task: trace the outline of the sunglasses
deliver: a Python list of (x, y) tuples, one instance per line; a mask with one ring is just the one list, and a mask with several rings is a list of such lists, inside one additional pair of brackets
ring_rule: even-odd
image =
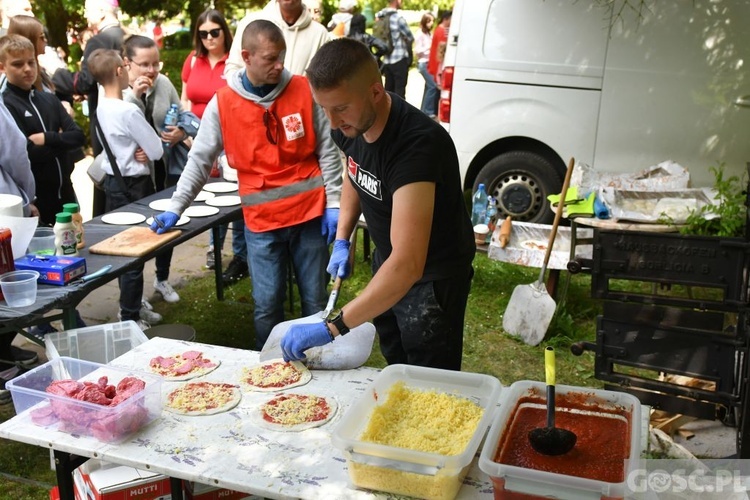
[(203, 30), (198, 30), (198, 34), (201, 39), (207, 39), (209, 35), (214, 39), (219, 37), (222, 32), (223, 31), (219, 28), (215, 28), (217, 29), (212, 29), (207, 31)]
[(267, 139), (272, 145), (276, 145), (278, 141), (278, 122), (276, 117), (274, 113), (266, 110), (263, 116), (263, 122), (266, 129), (266, 133)]

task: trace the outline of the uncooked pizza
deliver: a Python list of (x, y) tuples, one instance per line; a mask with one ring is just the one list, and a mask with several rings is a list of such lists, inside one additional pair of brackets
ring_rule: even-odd
[(244, 387), (252, 391), (263, 392), (274, 392), (300, 386), (308, 383), (312, 379), (312, 374), (306, 366), (298, 361), (286, 362), (281, 359), (268, 361), (252, 368), (246, 368), (243, 370), (242, 381)]
[(526, 249), (533, 250), (546, 251), (548, 244), (548, 240), (526, 240), (521, 242), (521, 246)]
[(297, 432), (321, 426), (331, 420), (338, 408), (335, 398), (312, 395), (294, 394), (282, 394), (276, 396), (261, 406), (251, 414), (253, 422), (260, 427), (266, 429), (285, 432)]
[(164, 357), (158, 356), (152, 359), (149, 364), (151, 371), (162, 376), (167, 380), (178, 381), (183, 381), (191, 379), (207, 374), (214, 370), (220, 365), (220, 361), (216, 361), (203, 357), (203, 353), (196, 351), (187, 351), (181, 354), (176, 354)]
[(219, 413), (228, 411), (237, 406), (241, 400), (241, 392), (238, 386), (224, 383), (200, 382), (189, 382), (170, 392), (167, 397), (166, 409), (174, 413), (191, 416), (213, 415)]

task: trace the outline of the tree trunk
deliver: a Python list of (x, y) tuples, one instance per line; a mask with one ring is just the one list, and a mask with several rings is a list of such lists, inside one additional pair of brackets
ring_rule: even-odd
[(67, 39), (67, 28), (70, 18), (63, 4), (63, 0), (47, 0), (43, 2), (37, 2), (45, 24), (49, 32), (48, 45), (54, 48), (61, 47), (65, 52), (67, 56), (69, 49)]

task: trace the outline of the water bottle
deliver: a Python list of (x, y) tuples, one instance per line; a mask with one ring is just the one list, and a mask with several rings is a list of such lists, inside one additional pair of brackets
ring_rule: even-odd
[(486, 213), (485, 223), (489, 228), (490, 230), (487, 237), (487, 243), (489, 243), (491, 239), (492, 234), (495, 229), (497, 221), (497, 210), (496, 201), (494, 197), (488, 195), (488, 201)]
[(480, 183), (477, 190), (474, 194), (472, 200), (472, 225), (483, 224), (485, 223), (488, 201), (488, 196), (485, 190), (484, 184)]
[[(177, 104), (172, 104), (169, 110), (165, 116), (163, 126), (163, 130), (166, 131), (168, 126), (177, 126), (178, 122), (179, 110)], [(167, 142), (163, 142), (165, 147), (169, 147), (171, 143)]]

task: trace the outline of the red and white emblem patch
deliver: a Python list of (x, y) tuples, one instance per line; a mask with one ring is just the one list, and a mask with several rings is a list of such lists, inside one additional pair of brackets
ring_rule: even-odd
[(300, 113), (293, 113), (295, 114), (288, 115), (281, 118), (287, 141), (290, 141), (304, 137), (305, 133), (301, 115)]

